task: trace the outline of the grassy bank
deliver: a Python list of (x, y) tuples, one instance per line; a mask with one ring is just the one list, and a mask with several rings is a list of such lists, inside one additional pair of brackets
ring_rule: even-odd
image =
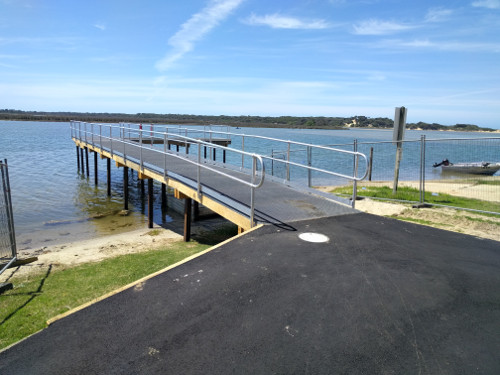
[(51, 266), (43, 273), (16, 278), (15, 273), (9, 281), (14, 284), (14, 289), (0, 295), (0, 349), (18, 341), (44, 328), (47, 320), (76, 307), (184, 259), (209, 247), (208, 244), (176, 242), (167, 247), (135, 254), (124, 255), (94, 263), (89, 263), (70, 268), (58, 269)]
[[(495, 212), (500, 212), (500, 203), (456, 196), (444, 193), (434, 193), (425, 191), (425, 202), (430, 204), (443, 205), (476, 210)], [(392, 188), (385, 186), (359, 186), (357, 192), (358, 196), (371, 197), (373, 198), (398, 200), (414, 202), (418, 202), (420, 198), (420, 193), (418, 189), (409, 187), (399, 187), (396, 194), (393, 194)], [(344, 196), (352, 196), (352, 186), (344, 186), (333, 189), (332, 193)], [(498, 181), (494, 181), (493, 183), (498, 183)]]

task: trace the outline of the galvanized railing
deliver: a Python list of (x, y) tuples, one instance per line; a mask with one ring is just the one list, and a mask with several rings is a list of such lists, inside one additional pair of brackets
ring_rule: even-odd
[[(308, 180), (306, 185), (310, 188), (313, 174), (350, 181), (353, 185), (352, 206), (355, 207), (356, 195), (357, 191), (356, 186), (358, 182), (366, 178), (369, 168), (367, 157), (362, 152), (340, 149), (329, 146), (315, 145), (307, 143), (268, 137), (230, 132), (216, 125), (201, 127), (187, 127), (159, 125), (122, 123), (118, 125), (106, 125), (109, 130), (106, 136), (111, 142), (115, 141), (125, 142), (134, 138), (153, 149), (156, 141), (161, 141), (164, 145), (163, 153), (170, 152), (165, 146), (171, 142), (177, 142), (178, 146), (184, 147), (184, 158), (194, 144), (213, 150), (220, 149), (225, 153), (232, 153), (233, 157), (224, 158), (225, 167), (235, 167), (241, 169), (253, 170), (252, 162), (257, 154), (263, 170), (265, 165), (264, 161), (269, 164), (282, 164), (286, 172), (286, 176), (282, 180), (286, 183), (291, 183), (292, 168), (293, 174)], [(96, 137), (94, 129), (87, 129), (97, 126), (100, 130), (105, 125), (75, 122), (72, 126), (72, 136), (81, 137), (86, 135), (88, 142), (90, 137)], [(274, 147), (287, 149), (286, 158), (274, 157), (270, 151)], [(305, 153), (301, 159), (291, 157), (299, 149), (304, 149)], [(231, 143), (230, 147), (216, 145), (215, 140)], [(364, 173), (359, 173), (359, 168), (364, 168)], [(203, 160), (203, 165), (207, 168), (207, 161)], [(200, 157), (200, 151), (194, 153)], [(324, 164), (317, 164), (321, 159)], [(302, 180), (300, 184), (305, 185)], [(180, 156), (179, 152), (175, 155)]]
[[(261, 156), (259, 155), (229, 148), (202, 140), (179, 134), (170, 134), (166, 131), (158, 132), (150, 129), (146, 130), (139, 125), (136, 129), (129, 126), (108, 124), (99, 124), (71, 121), (71, 134), (73, 138), (85, 142), (101, 149), (109, 151), (113, 155), (119, 155), (126, 160), (136, 159), (142, 172), (146, 168), (152, 168), (144, 159), (144, 149), (163, 155), (164, 164), (162, 170), (165, 180), (170, 177), (178, 178), (167, 171), (167, 158), (171, 157), (176, 158), (195, 166), (197, 171), (196, 182), (196, 189), (199, 197), (203, 192), (203, 182), (201, 176), (201, 170), (207, 170), (239, 183), (250, 188), (250, 206), (249, 210), (250, 224), (254, 225), (255, 203), (255, 190), (263, 185), (265, 178), (265, 167)], [(248, 174), (249, 181), (229, 173), (222, 168), (216, 168), (214, 163), (202, 158), (201, 147), (208, 147), (221, 149), (226, 152), (235, 153), (252, 159), (252, 167)], [(171, 150), (169, 146), (173, 142), (177, 142), (185, 146), (186, 152), (182, 153)], [(138, 149), (139, 155), (135, 158), (128, 153), (126, 145), (131, 149)], [(164, 149), (155, 148), (154, 145), (156, 140), (161, 140)], [(198, 152), (189, 155), (187, 150), (195, 145)]]
[(1, 161), (0, 159), (0, 274), (4, 272), (10, 265), (16, 261), (17, 255), (12, 204), (10, 190), (10, 186), (7, 160)]

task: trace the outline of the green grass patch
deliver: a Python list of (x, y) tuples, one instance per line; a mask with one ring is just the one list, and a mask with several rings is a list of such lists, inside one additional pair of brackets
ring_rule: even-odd
[(157, 271), (208, 248), (210, 246), (193, 242), (188, 243), (176, 242), (168, 247), (141, 253), (124, 255), (104, 260), (97, 263), (89, 263), (70, 268), (58, 269), (51, 267), (45, 273), (17, 278), (13, 277), (9, 282), (14, 283), (15, 288), (0, 295), (0, 349), (5, 347), (44, 328), (48, 319), (67, 311)]
[[(425, 194), (425, 203), (438, 204), (462, 208), (495, 212), (500, 212), (500, 203), (480, 200), (479, 199), (465, 198), (442, 193), (436, 194), (426, 191)], [(391, 199), (409, 201), (419, 201), (420, 197), (420, 193), (418, 189), (409, 187), (402, 187), (398, 188), (397, 193), (393, 195), (392, 188), (386, 186), (378, 187), (369, 186), (367, 187), (358, 187), (357, 192), (358, 196), (372, 197), (382, 199)], [(334, 194), (349, 196), (352, 196), (352, 187), (345, 186), (343, 187), (336, 188), (331, 191)]]

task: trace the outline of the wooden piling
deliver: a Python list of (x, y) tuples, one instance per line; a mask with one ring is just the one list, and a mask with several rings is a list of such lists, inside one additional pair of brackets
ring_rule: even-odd
[(123, 172), (123, 179), (124, 199), (124, 210), (128, 210), (129, 208), (128, 204), (129, 200), (129, 177), (128, 179), (129, 168), (125, 166), (124, 165)]
[(149, 178), (148, 181), (148, 228), (153, 228), (153, 205), (154, 201), (153, 186), (153, 179)]

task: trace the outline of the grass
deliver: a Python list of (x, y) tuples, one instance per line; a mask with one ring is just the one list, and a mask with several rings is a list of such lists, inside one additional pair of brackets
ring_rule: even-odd
[[(465, 198), (442, 193), (436, 194), (425, 191), (425, 202), (431, 204), (437, 204), (477, 210), (496, 212), (500, 212), (500, 203), (480, 200), (479, 199)], [(398, 188), (397, 193), (393, 196), (392, 188), (385, 186), (379, 187), (370, 186), (366, 187), (358, 187), (358, 196), (373, 197), (383, 199), (391, 199), (409, 201), (419, 201), (420, 197), (420, 193), (418, 189), (409, 187), (402, 187)], [(335, 194), (350, 196), (352, 195), (352, 187), (346, 186), (333, 189), (331, 192)]]
[(13, 277), (9, 282), (14, 283), (15, 288), (0, 295), (0, 349), (18, 341), (46, 327), (46, 321), (51, 318), (83, 304), (107, 293), (164, 268), (203, 250), (210, 246), (194, 242), (187, 243), (177, 242), (166, 248), (141, 253), (124, 255), (104, 260), (97, 263), (90, 263), (66, 269), (55, 269), (51, 265), (45, 273), (17, 278)]

